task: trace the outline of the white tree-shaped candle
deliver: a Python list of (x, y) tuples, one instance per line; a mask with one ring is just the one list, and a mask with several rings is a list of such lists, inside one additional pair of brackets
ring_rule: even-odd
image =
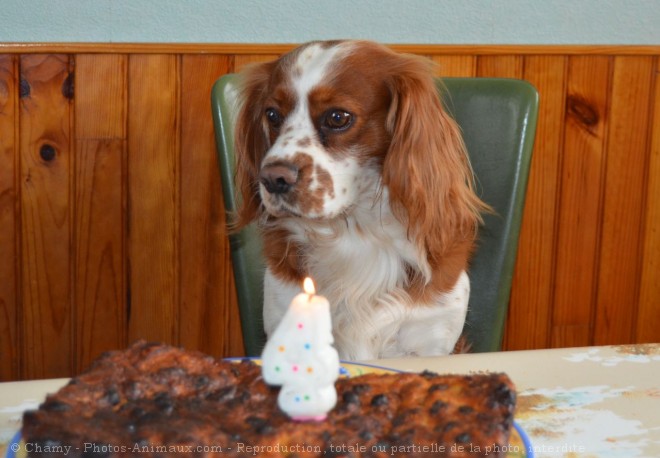
[(304, 292), (294, 298), (280, 323), (266, 344), (262, 356), (262, 371), (265, 382), (272, 385), (282, 385), (278, 398), (278, 406), (293, 419), (303, 421), (310, 420), (321, 421), (336, 404), (337, 396), (334, 384), (339, 374), (339, 356), (333, 345), (331, 318), (328, 300), (316, 294), (312, 280), (306, 277), (304, 284)]

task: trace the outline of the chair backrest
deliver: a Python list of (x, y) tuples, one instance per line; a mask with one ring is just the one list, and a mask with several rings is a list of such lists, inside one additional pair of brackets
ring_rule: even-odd
[[(475, 352), (498, 351), (501, 347), (517, 250), (521, 222), (538, 112), (538, 93), (533, 86), (522, 80), (487, 78), (444, 78), (437, 80), (438, 88), (446, 108), (460, 125), (476, 178), (478, 192), (482, 199), (496, 210), (494, 214), (484, 215), (485, 224), (480, 230), (477, 249), (470, 265), (471, 293), (468, 314), (464, 331)], [(245, 346), (247, 355), (259, 355), (265, 341), (262, 316), (264, 264), (261, 254), (261, 242), (257, 229), (253, 226), (230, 236), (231, 252)], [(212, 107), (215, 124), (218, 154), (226, 211), (231, 214), (236, 208), (236, 193), (234, 185), (233, 120), (233, 97), (238, 75), (225, 75), (217, 81), (212, 91)]]

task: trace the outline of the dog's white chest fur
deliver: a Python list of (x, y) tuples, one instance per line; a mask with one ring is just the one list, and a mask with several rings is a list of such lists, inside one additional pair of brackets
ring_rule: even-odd
[[(335, 343), (341, 359), (360, 360), (408, 355), (434, 355), (450, 353), (463, 328), (469, 295), (469, 280), (466, 273), (462, 273), (452, 291), (438, 295), (431, 304), (413, 304), (406, 290), (409, 269), (414, 269), (425, 276), (430, 275), (426, 259), (407, 239), (406, 230), (390, 212), (386, 188), (381, 196), (364, 199), (347, 219), (339, 219), (333, 224), (316, 225), (297, 219), (290, 219), (284, 223), (293, 235), (291, 240), (305, 247), (306, 256), (304, 263), (306, 270), (315, 282), (319, 293), (327, 297), (331, 306)], [(282, 282), (267, 269), (264, 282), (264, 325), (267, 335), (272, 334), (294, 296), (301, 292), (301, 285)]]

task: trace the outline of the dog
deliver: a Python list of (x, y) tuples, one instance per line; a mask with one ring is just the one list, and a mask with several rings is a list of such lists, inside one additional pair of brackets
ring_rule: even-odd
[(428, 59), (396, 53), (385, 46), (367, 41), (338, 40), (306, 43), (272, 62), (255, 64), (242, 71), (238, 91), (239, 105), (235, 129), (236, 182), (240, 200), (233, 229), (237, 231), (256, 220), (263, 235), (265, 264), (263, 324), (267, 335), (272, 334), (307, 275), (331, 304), (334, 342), (341, 359), (352, 360), (450, 354), (461, 335), (466, 317), (470, 286), (466, 271), (483, 211), (488, 208), (474, 192), (474, 179), (459, 127), (443, 108)]

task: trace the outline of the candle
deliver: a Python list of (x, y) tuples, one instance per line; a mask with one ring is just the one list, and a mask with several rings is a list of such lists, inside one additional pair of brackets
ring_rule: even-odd
[(339, 356), (333, 345), (331, 318), (329, 304), (326, 298), (315, 294), (314, 284), (310, 278), (304, 280), (304, 291), (295, 297), (275, 331), (267, 342), (262, 355), (262, 371), (265, 383), (282, 386), (278, 398), (278, 406), (293, 419), (301, 421), (310, 420), (321, 421), (336, 404), (337, 396), (334, 384), (339, 375)]

